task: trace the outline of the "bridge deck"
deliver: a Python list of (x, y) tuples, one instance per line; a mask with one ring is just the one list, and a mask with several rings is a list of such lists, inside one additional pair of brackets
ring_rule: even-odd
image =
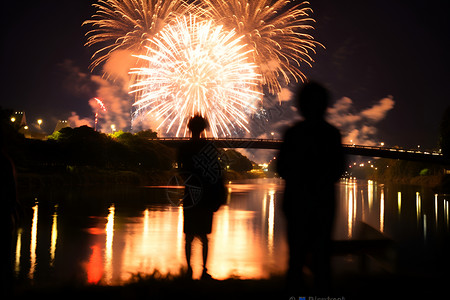
[[(450, 165), (450, 160), (444, 157), (441, 153), (408, 149), (357, 145), (347, 144), (343, 144), (345, 153), (349, 155), (357, 155), (373, 157), (379, 157), (396, 159), (434, 163)], [(206, 138), (209, 140), (218, 148), (237, 148), (260, 149), (279, 149), (279, 148), (283, 140), (275, 139), (264, 139), (226, 138)], [(170, 147), (179, 147), (179, 145), (189, 140), (189, 138), (158, 138), (151, 140), (155, 140)]]

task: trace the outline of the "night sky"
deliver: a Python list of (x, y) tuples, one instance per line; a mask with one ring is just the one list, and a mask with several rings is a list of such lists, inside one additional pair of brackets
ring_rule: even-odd
[[(352, 105), (347, 112), (353, 116), (376, 105), (382, 99), (388, 97), (394, 101), (394, 107), (386, 111), (382, 118), (369, 125), (377, 130), (370, 133), (370, 139), (376, 143), (382, 140), (387, 145), (394, 146), (432, 148), (437, 144), (439, 123), (445, 108), (450, 105), (449, 97), (450, 35), (449, 1), (443, 0), (412, 1), (386, 0), (373, 1), (327, 0), (310, 0), (316, 21), (314, 37), (327, 48), (318, 50), (312, 69), (307, 66), (303, 69), (308, 78), (324, 83), (332, 91), (333, 101), (338, 101), (344, 97), (351, 99)], [(91, 5), (94, 1), (80, 0), (38, 0), (29, 2), (11, 1), (3, 4), (2, 25), (4, 29), (2, 51), (2, 107), (25, 111), (29, 125), (39, 118), (44, 119), (44, 129), (51, 134), (58, 119), (67, 119), (73, 111), (82, 118), (94, 118), (88, 100), (95, 96), (95, 85), (91, 90), (84, 85), (78, 89), (76, 85), (80, 78), (90, 73), (88, 68), (94, 49), (84, 48), (86, 28), (81, 26), (82, 22), (90, 17), (95, 12)], [(364, 126), (364, 119), (355, 126)], [(74, 69), (79, 76), (74, 79)], [(94, 74), (101, 75), (100, 70), (96, 70)]]

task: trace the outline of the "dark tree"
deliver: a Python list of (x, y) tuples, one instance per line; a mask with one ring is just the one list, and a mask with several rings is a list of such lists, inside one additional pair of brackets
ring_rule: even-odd
[(150, 129), (146, 130), (140, 131), (136, 133), (136, 136), (141, 137), (139, 138), (152, 139), (157, 138), (157, 132), (155, 132)]
[(235, 150), (226, 150), (221, 156), (222, 160), (229, 168), (230, 169), (239, 172), (244, 172), (252, 170), (253, 166), (251, 161), (245, 156), (243, 155), (239, 152)]
[(440, 126), (439, 141), (439, 145), (442, 150), (443, 155), (447, 157), (450, 157), (450, 107), (448, 107), (444, 112)]

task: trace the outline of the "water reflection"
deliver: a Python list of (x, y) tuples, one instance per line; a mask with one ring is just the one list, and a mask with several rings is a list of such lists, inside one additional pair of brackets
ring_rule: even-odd
[(368, 201), (369, 211), (368, 211), (370, 214), (373, 205), (373, 201), (374, 185), (374, 181), (370, 180), (368, 180)]
[(444, 216), (446, 221), (447, 227), (448, 230), (449, 228), (449, 224), (450, 226), (449, 219), (449, 202), (448, 200), (444, 200)]
[(419, 225), (421, 213), (421, 197), (419, 192), (416, 192), (416, 210), (417, 222), (418, 227)]
[(398, 235), (409, 238), (418, 237), (422, 240), (426, 240), (430, 233), (430, 225), (431, 223), (438, 233), (445, 227), (441, 226), (445, 223), (448, 232), (449, 215), (448, 205), (448, 201), (441, 195), (424, 190), (418, 190), (408, 186), (389, 186), (378, 184), (374, 181), (370, 180), (366, 181), (358, 181), (354, 179), (342, 179), (340, 185), (338, 206), (338, 210), (334, 235), (334, 239), (351, 239), (358, 238), (357, 234), (358, 230), (357, 226), (360, 221), (364, 222), (390, 237)]
[[(43, 200), (33, 205), (27, 226), (18, 231), (15, 258), (15, 272), (33, 280), (44, 272), (56, 272), (59, 265), (63, 273), (68, 269), (83, 273), (86, 283), (119, 284), (128, 281), (132, 274), (151, 274), (156, 271), (162, 274), (178, 274), (185, 265), (183, 223), (183, 209), (166, 203), (155, 205), (156, 199), (164, 199), (165, 195), (152, 189), (156, 196), (122, 200), (108, 198), (104, 199), (108, 204), (101, 204), (101, 197), (97, 207), (81, 216), (81, 221), (77, 223), (70, 219), (74, 214), (71, 210), (64, 209), (62, 200), (59, 205), (45, 206)], [(208, 269), (214, 278), (223, 279), (233, 276), (244, 278), (263, 278), (275, 273), (283, 273), (286, 268), (286, 246), (283, 217), (279, 206), (283, 187), (278, 181), (228, 184), (229, 194), (226, 204), (216, 213), (210, 238)], [(359, 237), (358, 224), (363, 221), (392, 238), (405, 241), (418, 240), (422, 246), (432, 244), (436, 235), (441, 234), (449, 238), (449, 202), (444, 196), (422, 189), (408, 187), (381, 185), (374, 181), (359, 181), (352, 179), (344, 179), (339, 186), (338, 210), (334, 235), (334, 239), (354, 239)], [(201, 246), (194, 243), (192, 258), (194, 277), (201, 277)], [(70, 263), (81, 265), (82, 271), (75, 267), (65, 268)], [(76, 232), (87, 237), (75, 241)], [(77, 248), (69, 251), (66, 245)], [(406, 248), (411, 251), (415, 246)], [(75, 239), (68, 244), (69, 239)], [(70, 257), (75, 254), (80, 257)]]
[(55, 257), (56, 251), (57, 235), (58, 237), (57, 220), (58, 216), (57, 213), (57, 209), (58, 205), (55, 205), (54, 208), (54, 212), (52, 218), (51, 240), (50, 253), (50, 266), (53, 266), (54, 264)]
[(14, 270), (16, 274), (16, 276), (18, 276), (20, 271), (20, 263), (22, 244), (22, 228), (19, 228), (17, 234), (16, 248), (15, 257)]
[(354, 217), (353, 219), (354, 214), (353, 209), (354, 211), (354, 202), (353, 189), (351, 189), (349, 190), (348, 203), (348, 225), (347, 223), (348, 229), (348, 238), (351, 238), (353, 233), (353, 229)]
[(37, 235), (38, 215), (38, 204), (36, 204), (36, 205), (32, 207), (33, 211), (32, 223), (31, 232), (30, 253), (30, 263), (29, 278), (32, 279), (34, 278), (34, 274), (36, 267), (36, 257), (37, 239)]
[(89, 258), (89, 260), (85, 267), (87, 275), (87, 282), (91, 284), (96, 284), (102, 279), (103, 275), (103, 257), (101, 251), (102, 251), (100, 246), (98, 245), (93, 245), (89, 247), (92, 252)]
[(425, 242), (427, 238), (427, 220), (426, 216), (427, 217), (425, 213), (423, 216), (423, 234)]
[[(178, 274), (180, 267), (184, 261), (183, 246), (183, 226), (182, 209), (177, 207), (167, 206), (169, 207), (160, 207), (146, 208), (142, 213), (142, 217), (133, 218), (133, 222), (127, 222), (122, 230), (116, 234), (121, 235), (120, 239), (123, 240), (124, 246), (120, 250), (120, 245), (114, 246), (114, 254), (121, 255), (118, 259), (122, 269), (128, 270), (116, 278), (120, 281), (125, 281), (129, 279), (130, 274), (150, 274), (157, 271), (163, 274)], [(123, 222), (128, 220), (119, 220)]]
[(114, 226), (114, 222), (115, 208), (113, 203), (109, 208), (109, 213), (107, 219), (107, 223), (105, 229), (106, 234), (105, 249), (105, 281), (108, 285), (112, 283), (113, 269), (113, 263), (112, 259), (113, 251)]
[(435, 209), (435, 225), (437, 229), (438, 225), (438, 194), (433, 195), (436, 197), (434, 197), (435, 199), (434, 203)]
[(380, 232), (384, 232), (384, 224), (385, 206), (384, 189), (384, 185), (381, 190), (380, 201), (380, 227), (379, 225)]
[(274, 200), (275, 190), (269, 190), (269, 205), (268, 226), (268, 247), (270, 254), (273, 254), (274, 230), (274, 225), (275, 207)]

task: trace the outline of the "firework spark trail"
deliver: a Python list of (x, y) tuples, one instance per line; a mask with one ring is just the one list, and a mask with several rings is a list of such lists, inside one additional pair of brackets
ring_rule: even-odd
[(313, 29), (314, 19), (310, 17), (312, 10), (307, 2), (296, 4), (289, 8), (288, 3), (297, 1), (285, 0), (204, 0), (209, 10), (209, 16), (225, 26), (228, 30), (235, 29), (238, 35), (245, 35), (244, 41), (254, 49), (253, 59), (263, 77), (263, 83), (268, 86), (270, 93), (277, 94), (281, 91), (280, 75), (287, 85), (292, 78), (303, 81), (307, 78), (300, 70), (301, 63), (311, 66), (313, 59), (310, 54), (315, 52), (317, 46), (324, 47), (306, 31)]
[(94, 100), (96, 100), (97, 104), (100, 106), (101, 110), (103, 110), (104, 112), (108, 111), (106, 109), (106, 107), (103, 102), (103, 100), (102, 102), (99, 98), (95, 97)]
[[(102, 111), (105, 112), (107, 111), (106, 107), (103, 102), (103, 101), (96, 97), (92, 98), (94, 99)], [(98, 117), (98, 110), (96, 110), (94, 118), (94, 130), (97, 131)]]
[(255, 111), (257, 101), (261, 101), (262, 95), (260, 88), (260, 77), (256, 70), (256, 65), (248, 61), (248, 56), (252, 50), (245, 50), (245, 45), (242, 41), (242, 37), (236, 37), (235, 31), (225, 31), (222, 26), (216, 26), (212, 20), (200, 20), (195, 15), (191, 15), (176, 18), (174, 22), (166, 26), (154, 38), (147, 40), (151, 45), (146, 47), (148, 51), (146, 55), (137, 55), (141, 62), (145, 62), (145, 66), (132, 69), (131, 73), (136, 75), (137, 82), (131, 86), (131, 93), (137, 94), (135, 117), (142, 114), (151, 115), (160, 123), (157, 129), (166, 128), (166, 133), (172, 132), (177, 136), (181, 135), (186, 136), (187, 132), (186, 125), (188, 118), (197, 113), (207, 117), (211, 125), (211, 134), (216, 137), (220, 135), (226, 136), (241, 129), (247, 131), (247, 115)]
[(187, 13), (195, 7), (192, 5), (188, 5), (182, 0), (101, 0), (93, 5), (97, 10), (90, 20), (85, 21), (82, 25), (89, 25), (94, 28), (87, 33), (87, 39), (86, 46), (100, 45), (100, 49), (93, 53), (91, 67), (93, 69), (109, 58), (111, 53), (118, 49), (139, 52), (145, 45), (145, 41), (159, 32), (174, 16)]

